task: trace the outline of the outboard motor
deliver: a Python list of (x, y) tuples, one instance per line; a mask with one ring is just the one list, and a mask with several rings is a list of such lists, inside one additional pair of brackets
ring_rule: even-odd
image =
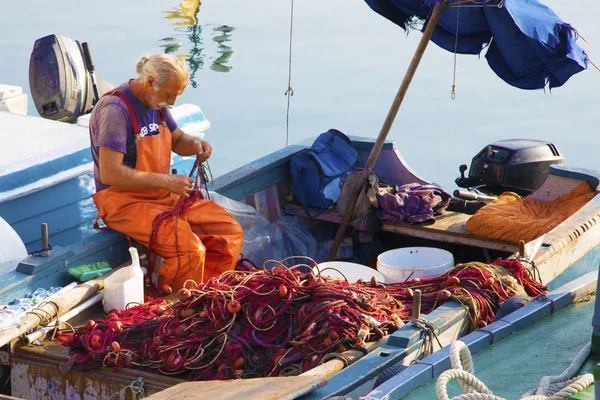
[(44, 118), (62, 122), (75, 123), (78, 117), (91, 112), (96, 100), (114, 86), (98, 78), (96, 83), (92, 58), (86, 43), (82, 46), (79, 42), (61, 35), (53, 34), (36, 40), (30, 59), (29, 70), (29, 81), (32, 98), (39, 114)]
[(458, 186), (469, 189), (475, 189), (479, 192), (491, 196), (498, 195), (506, 191), (512, 191), (524, 196), (536, 190), (545, 180), (549, 172), (549, 166), (553, 164), (564, 164), (564, 158), (554, 144), (545, 141), (526, 139), (511, 139), (494, 142), (483, 149), (472, 159), (468, 177), (465, 177), (466, 165), (461, 165), (459, 169), (461, 174), (455, 181)]

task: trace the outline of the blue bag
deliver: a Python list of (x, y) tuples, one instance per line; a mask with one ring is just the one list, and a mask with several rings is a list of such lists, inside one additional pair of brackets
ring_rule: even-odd
[(341, 190), (341, 179), (347, 175), (357, 166), (358, 152), (352, 147), (350, 139), (343, 133), (335, 129), (331, 129), (317, 137), (311, 148), (302, 150), (290, 157), (290, 167), (293, 186), (293, 199), (302, 205), (309, 216), (308, 207), (318, 208), (323, 211), (332, 205), (338, 200)]

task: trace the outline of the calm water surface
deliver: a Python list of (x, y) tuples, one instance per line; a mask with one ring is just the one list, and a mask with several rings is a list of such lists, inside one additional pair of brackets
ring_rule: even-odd
[[(59, 33), (80, 41), (90, 43), (99, 76), (115, 85), (134, 76), (134, 65), (141, 56), (164, 52), (185, 56), (192, 72), (191, 83), (178, 101), (199, 104), (213, 125), (207, 135), (215, 149), (211, 165), (217, 175), (283, 147), (286, 141), (286, 92), (288, 79), (290, 0), (204, 0), (201, 5), (195, 0), (105, 0), (101, 2), (65, 0), (0, 0), (0, 82), (22, 86), (28, 92), (28, 63), (33, 44), (37, 38), (53, 33)], [(453, 71), (453, 55), (430, 45), (388, 137), (396, 141), (404, 158), (418, 175), (453, 190), (459, 164), (468, 163), (473, 155), (487, 144), (497, 140), (517, 137), (542, 139), (554, 142), (564, 154), (569, 165), (600, 169), (596, 154), (598, 146), (600, 72), (591, 69), (575, 76), (563, 87), (552, 92), (519, 90), (508, 86), (492, 73), (484, 58), (462, 56), (457, 61), (457, 99), (450, 99)], [(371, 137), (377, 136), (421, 34), (415, 31), (407, 36), (401, 29), (373, 12), (360, 0), (306, 0), (294, 2), (292, 87), (295, 93), (291, 102), (289, 139), (292, 144), (334, 127), (350, 134)], [(600, 66), (600, 4), (591, 0), (552, 0), (547, 3), (564, 19), (576, 27), (589, 44), (583, 44), (591, 59)], [(1, 132), (6, 144), (16, 132)], [(29, 114), (38, 115), (30, 98)]]

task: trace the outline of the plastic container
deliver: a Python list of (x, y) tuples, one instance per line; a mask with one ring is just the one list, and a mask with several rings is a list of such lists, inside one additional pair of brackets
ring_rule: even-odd
[(438, 276), (454, 266), (454, 259), (452, 253), (442, 249), (426, 247), (409, 247), (390, 250), (379, 255), (377, 259), (377, 270), (384, 275), (387, 283), (403, 282), (408, 279)]
[[(338, 279), (344, 279), (344, 277), (350, 282), (356, 282), (357, 280), (362, 278), (363, 280), (368, 281), (374, 276), (377, 276), (378, 282), (385, 283), (386, 279), (381, 273), (374, 269), (360, 264), (350, 262), (338, 261), (330, 261), (318, 264), (322, 276), (326, 276)], [(314, 273), (317, 273), (317, 267), (313, 268)], [(339, 273), (336, 270), (340, 271), (344, 276)], [(334, 269), (330, 269), (328, 268), (336, 268)]]
[(140, 266), (138, 252), (135, 247), (128, 248), (132, 258), (132, 264), (128, 266), (120, 268), (104, 280), (104, 312), (109, 313), (112, 309), (122, 310), (126, 309), (128, 305), (144, 304), (144, 275)]

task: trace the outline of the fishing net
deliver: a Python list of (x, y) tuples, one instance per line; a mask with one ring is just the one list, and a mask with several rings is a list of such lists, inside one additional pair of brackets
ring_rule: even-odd
[(123, 367), (132, 367), (193, 380), (225, 379), (293, 375), (304, 372), (350, 349), (357, 349), (367, 353), (365, 343), (380, 339), (394, 332), (411, 318), (414, 290), (422, 291), (422, 313), (428, 313), (447, 301), (454, 300), (466, 306), (473, 327), (478, 328), (492, 322), (500, 304), (509, 297), (524, 293), (534, 297), (547, 289), (531, 277), (525, 267), (516, 260), (499, 260), (492, 264), (476, 263), (459, 264), (440, 276), (384, 285), (375, 279), (353, 283), (303, 271), (317, 265), (305, 259), (289, 267), (289, 259), (258, 268), (250, 260), (242, 259), (235, 270), (226, 272), (197, 286), (192, 282), (177, 293), (178, 300), (172, 304), (160, 299), (122, 311), (112, 311), (106, 319), (95, 324), (59, 333), (59, 340), (70, 348), (70, 357), (67, 363), (87, 370), (101, 365), (110, 366), (117, 370)]

